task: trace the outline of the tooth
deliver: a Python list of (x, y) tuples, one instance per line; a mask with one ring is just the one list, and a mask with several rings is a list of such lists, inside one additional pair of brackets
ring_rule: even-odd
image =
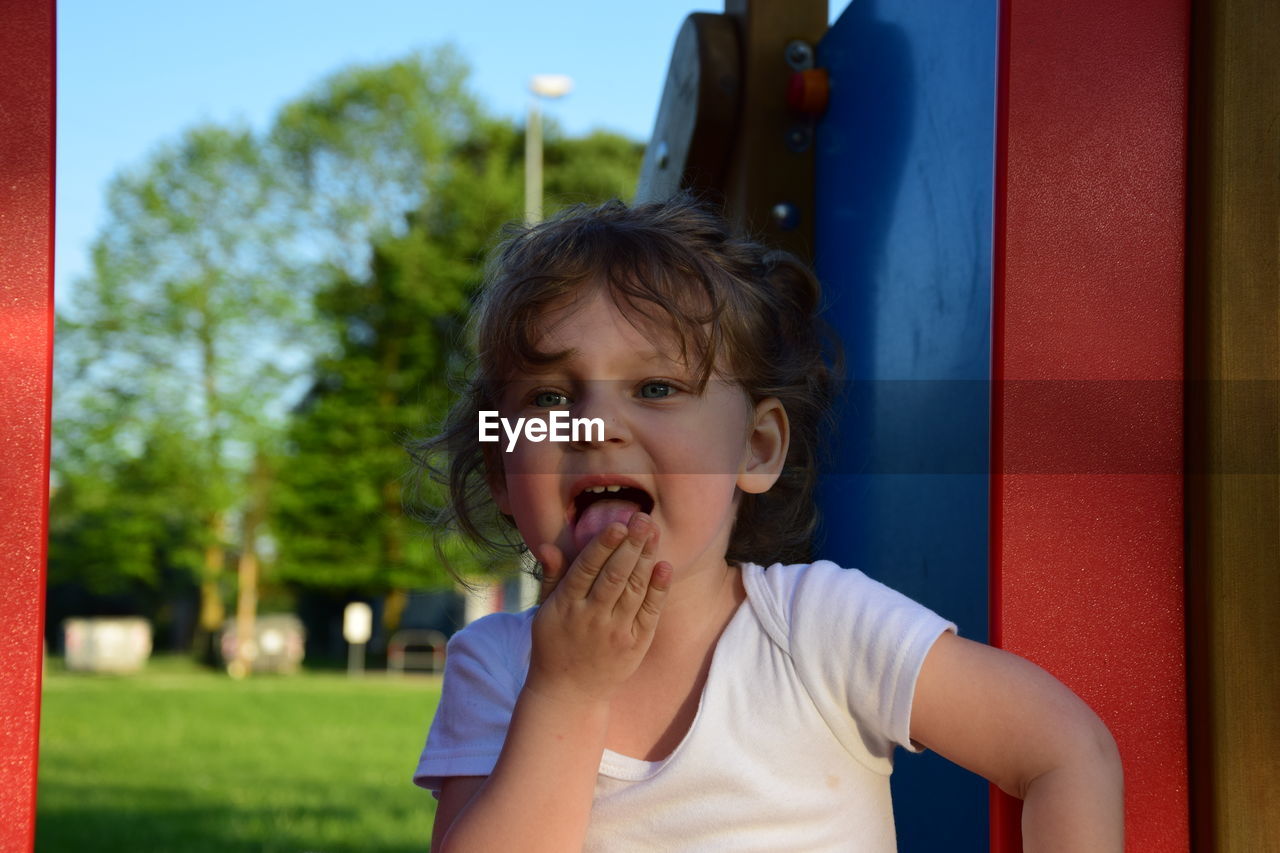
[(600, 486), (596, 486), (594, 487), (590, 487), (586, 490), (589, 492), (598, 494), (604, 492), (604, 487)]
[(607, 487), (608, 492), (619, 492), (622, 487), (619, 485), (612, 485)]

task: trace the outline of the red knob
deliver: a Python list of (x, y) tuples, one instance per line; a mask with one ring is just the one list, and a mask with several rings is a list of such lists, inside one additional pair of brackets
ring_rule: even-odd
[(794, 112), (809, 116), (818, 116), (825, 111), (829, 97), (829, 79), (826, 69), (815, 69), (792, 72), (788, 85), (787, 100), (789, 108)]

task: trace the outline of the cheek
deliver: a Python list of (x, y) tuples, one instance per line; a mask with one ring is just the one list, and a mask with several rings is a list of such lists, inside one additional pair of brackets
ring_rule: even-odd
[(741, 462), (745, 441), (736, 424), (729, 428), (722, 428), (718, 423), (716, 430), (705, 429), (701, 432), (669, 435), (667, 441), (654, 453), (658, 458), (661, 469), (680, 476), (695, 476), (710, 479), (725, 476), (736, 477)]
[(557, 473), (563, 453), (561, 444), (548, 441), (535, 442), (527, 440), (522, 436), (516, 442), (511, 451), (501, 451), (503, 468), (508, 477), (531, 476), (550, 476)]
[(517, 523), (521, 525), (546, 523), (548, 519), (557, 519), (562, 513), (564, 508), (560, 506), (558, 477), (545, 475), (522, 473), (508, 473), (506, 480), (506, 501), (509, 507), (508, 513), (516, 518)]
[[(732, 510), (732, 505), (737, 495), (736, 478), (733, 474), (716, 472), (685, 475), (669, 481), (665, 490), (669, 498), (678, 498), (683, 509), (680, 514), (687, 512), (687, 520), (701, 524), (710, 518)], [(670, 521), (680, 523), (683, 519), (678, 515)]]

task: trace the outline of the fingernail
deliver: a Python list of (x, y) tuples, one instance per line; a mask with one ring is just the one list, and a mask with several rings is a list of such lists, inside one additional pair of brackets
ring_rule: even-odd
[(611, 547), (619, 545), (627, 535), (627, 529), (616, 522), (609, 525), (604, 532), (602, 539), (606, 545)]
[(637, 512), (630, 518), (630, 531), (636, 534), (644, 534), (651, 528), (651, 519), (644, 513)]

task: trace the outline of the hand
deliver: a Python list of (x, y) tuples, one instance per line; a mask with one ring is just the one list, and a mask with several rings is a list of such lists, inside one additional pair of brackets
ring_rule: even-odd
[(540, 692), (551, 692), (577, 699), (604, 701), (633, 673), (649, 648), (670, 582), (672, 569), (668, 563), (654, 561), (658, 532), (649, 516), (637, 512), (626, 527), (616, 522), (599, 533), (565, 571), (563, 554), (554, 545), (542, 545), (536, 553), (543, 565), (542, 604), (534, 619), (532, 656), (527, 688)]
[[(566, 565), (565, 556), (559, 548), (552, 544), (547, 543), (533, 549), (533, 555), (537, 559), (540, 570), (537, 575), (539, 582), (539, 592), (537, 598), (537, 603), (542, 604), (556, 588), (564, 576)], [(647, 543), (647, 547), (656, 549), (660, 536), (659, 530), (654, 526), (651, 542)]]

